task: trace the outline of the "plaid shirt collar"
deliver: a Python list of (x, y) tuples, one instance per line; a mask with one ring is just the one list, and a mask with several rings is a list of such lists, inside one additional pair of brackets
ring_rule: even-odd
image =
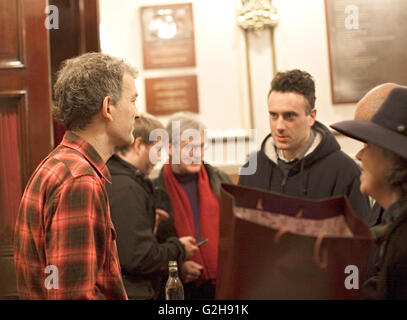
[(67, 131), (64, 136), (61, 145), (76, 150), (82, 154), (95, 169), (97, 171), (101, 178), (111, 184), (111, 176), (106, 164), (102, 159), (93, 146), (83, 139), (77, 135), (70, 131)]

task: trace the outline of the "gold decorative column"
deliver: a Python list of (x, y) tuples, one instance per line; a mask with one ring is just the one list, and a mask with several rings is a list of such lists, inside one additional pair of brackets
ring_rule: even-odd
[(248, 36), (248, 32), (253, 32), (257, 35), (261, 34), (265, 28), (270, 28), (270, 40), (272, 55), (273, 74), (276, 74), (276, 63), (274, 39), (274, 27), (278, 24), (279, 16), (276, 9), (273, 5), (271, 0), (238, 0), (241, 4), (237, 18), (237, 25), (242, 28), (244, 32), (246, 59), (248, 82), (249, 108), (250, 108), (250, 123), (251, 129), (254, 129), (254, 115), (252, 93), (252, 86), (251, 75), (250, 60), (249, 56), (250, 52), (250, 46)]

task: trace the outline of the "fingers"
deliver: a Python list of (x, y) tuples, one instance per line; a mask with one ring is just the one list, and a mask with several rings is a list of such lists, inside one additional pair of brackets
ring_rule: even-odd
[(185, 238), (192, 244), (196, 244), (196, 239), (194, 237), (190, 236), (186, 236)]
[(181, 276), (184, 282), (187, 283), (193, 281), (194, 281), (199, 278), (203, 269), (203, 266), (193, 261), (185, 261), (182, 266), (181, 272)]
[(190, 269), (189, 267), (188, 271), (191, 275), (200, 276), (202, 269), (203, 271), (203, 266), (193, 261), (187, 261), (190, 262)]
[(169, 219), (169, 214), (165, 211), (161, 209), (156, 209), (155, 214), (155, 225), (153, 230), (153, 234), (156, 235), (158, 227), (161, 221)]
[(186, 251), (186, 259), (188, 259), (194, 255), (199, 249), (197, 246), (193, 245), (190, 245), (185, 247)]
[(179, 237), (180, 242), (181, 242), (186, 246), (194, 246), (196, 242), (195, 238), (194, 238), (190, 236)]
[(185, 236), (187, 237), (183, 237), (179, 238), (179, 241), (183, 244), (185, 249), (186, 259), (189, 259), (193, 254), (199, 250), (199, 248), (195, 245), (196, 241), (193, 237), (189, 236)]
[(161, 220), (165, 220), (169, 219), (169, 213), (164, 210), (160, 209), (156, 209), (156, 218), (157, 218)]
[(200, 276), (195, 276), (190, 274), (186, 274), (188, 275), (185, 275), (183, 279), (185, 284), (186, 283), (192, 282), (198, 279), (199, 277)]

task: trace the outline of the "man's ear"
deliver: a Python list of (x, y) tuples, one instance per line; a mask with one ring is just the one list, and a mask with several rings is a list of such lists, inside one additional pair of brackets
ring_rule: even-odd
[(134, 142), (133, 146), (132, 147), (134, 151), (138, 154), (139, 154), (140, 149), (142, 144), (143, 144), (142, 138), (141, 137), (137, 137)]
[(113, 120), (112, 109), (114, 106), (112, 105), (112, 101), (110, 96), (106, 96), (103, 100), (102, 105), (102, 117), (111, 121)]
[(173, 145), (174, 144), (170, 143), (168, 145), (169, 149), (168, 147), (168, 154), (171, 158), (173, 155)]
[(310, 112), (309, 117), (310, 115), (309, 122), (310, 126), (311, 126), (315, 123), (317, 111), (316, 108), (313, 108)]

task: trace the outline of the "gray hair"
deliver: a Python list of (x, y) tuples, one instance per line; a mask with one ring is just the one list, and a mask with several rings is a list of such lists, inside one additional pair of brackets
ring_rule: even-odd
[(92, 119), (101, 109), (103, 101), (106, 96), (110, 96), (114, 105), (121, 99), (123, 79), (124, 73), (128, 73), (136, 79), (137, 74), (137, 70), (120, 59), (106, 54), (93, 52), (84, 54), (64, 61), (61, 68), (58, 73), (56, 82), (54, 86), (54, 103), (52, 107), (52, 112), (56, 120), (69, 130), (76, 129), (82, 129), (92, 121)]
[(407, 159), (401, 157), (389, 150), (381, 147), (379, 147), (382, 151), (385, 157), (387, 157), (391, 161), (392, 165), (391, 169), (387, 173), (385, 176), (387, 183), (396, 190), (399, 194), (403, 196), (407, 205)]
[(173, 129), (176, 122), (179, 121), (180, 135), (184, 132), (189, 129), (193, 129), (205, 133), (205, 126), (199, 119), (195, 114), (188, 112), (180, 112), (174, 114), (168, 121), (166, 128), (165, 128), (168, 134), (169, 142), (175, 144), (179, 142), (180, 136), (173, 136)]

